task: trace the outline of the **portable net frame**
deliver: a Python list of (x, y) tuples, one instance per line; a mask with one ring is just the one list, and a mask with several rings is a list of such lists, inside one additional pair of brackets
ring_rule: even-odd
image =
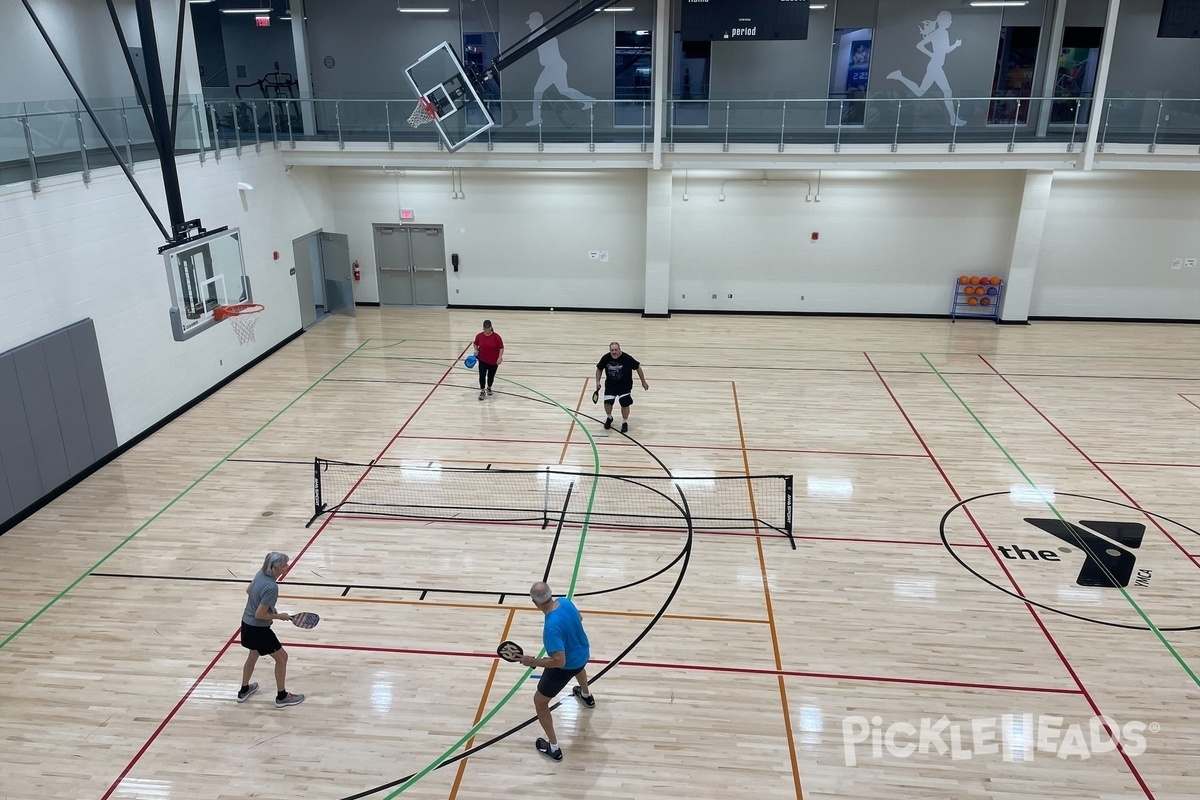
[(792, 532), (793, 476), (789, 475), (710, 476), (624, 475), (595, 474), (559, 469), (532, 470), (449, 468), (430, 463), (417, 465), (342, 462), (316, 458), (314, 462), (314, 513), (308, 525), (326, 513), (382, 517), (485, 522), (530, 522), (546, 527), (552, 524), (584, 524), (625, 529), (668, 530), (778, 531), (796, 548)]

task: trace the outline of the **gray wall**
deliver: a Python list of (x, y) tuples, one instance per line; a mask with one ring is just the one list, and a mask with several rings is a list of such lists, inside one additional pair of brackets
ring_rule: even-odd
[(0, 525), (84, 471), (116, 449), (117, 443), (105, 379), (92, 319), (87, 319), (0, 354), (0, 477)]
[(1108, 97), (1200, 97), (1200, 39), (1157, 39), (1162, 0), (1122, 0), (1119, 12), (1107, 90)]
[[(291, 23), (272, 18), (272, 25), (265, 27), (256, 27), (253, 15), (231, 14), (222, 14), (221, 25), (229, 87), (256, 81), (275, 69), (274, 63), (279, 62), (280, 71), (295, 74), (296, 64), (295, 51), (292, 39)], [(248, 91), (243, 89), (242, 96), (247, 99), (261, 96), (256, 87)], [(245, 67), (246, 77), (238, 77), (237, 66)]]

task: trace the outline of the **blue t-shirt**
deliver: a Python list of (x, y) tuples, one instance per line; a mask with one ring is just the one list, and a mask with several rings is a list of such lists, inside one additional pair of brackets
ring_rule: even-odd
[(582, 624), (581, 615), (572, 601), (566, 598), (559, 598), (557, 607), (545, 615), (543, 633), (543, 642), (548, 655), (561, 651), (565, 653), (564, 669), (575, 670), (584, 667), (590, 658), (590, 645)]

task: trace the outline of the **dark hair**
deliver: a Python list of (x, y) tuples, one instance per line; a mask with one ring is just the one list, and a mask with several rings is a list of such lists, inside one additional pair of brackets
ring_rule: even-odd
[(491, 328), (492, 324), (490, 320), (485, 319), (483, 322), (483, 327), (486, 328)]

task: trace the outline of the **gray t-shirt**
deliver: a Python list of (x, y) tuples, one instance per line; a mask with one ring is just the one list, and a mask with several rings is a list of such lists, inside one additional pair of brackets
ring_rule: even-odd
[(245, 624), (263, 627), (268, 627), (272, 624), (272, 620), (261, 620), (256, 618), (255, 613), (260, 605), (265, 603), (272, 613), (276, 613), (275, 605), (278, 599), (279, 590), (276, 580), (260, 570), (254, 577), (249, 589), (247, 603), (242, 619)]

